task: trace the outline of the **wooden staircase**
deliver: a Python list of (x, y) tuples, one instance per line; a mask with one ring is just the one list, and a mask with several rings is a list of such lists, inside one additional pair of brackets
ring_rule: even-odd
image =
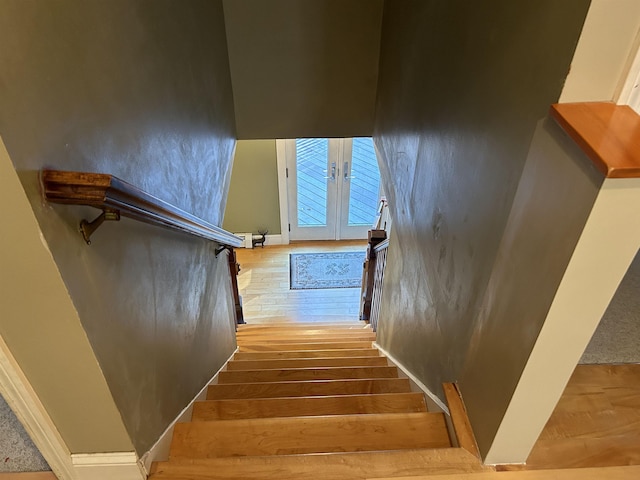
[(151, 479), (194, 480), (217, 479), (367, 479), (421, 475), (480, 472), (484, 470), (478, 459), (462, 448), (453, 448), (443, 412), (428, 412), (423, 394), (412, 392), (407, 378), (399, 378), (396, 367), (391, 366), (373, 345), (375, 334), (361, 322), (343, 324), (285, 324), (239, 325), (237, 334), (239, 350), (218, 377), (218, 383), (209, 387), (206, 401), (195, 403), (191, 422), (176, 424), (168, 461), (153, 464)]

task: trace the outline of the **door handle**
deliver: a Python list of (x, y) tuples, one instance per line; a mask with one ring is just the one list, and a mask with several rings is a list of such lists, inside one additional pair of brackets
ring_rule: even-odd
[(331, 181), (335, 181), (336, 179), (336, 162), (332, 162), (331, 165), (331, 175), (326, 177), (323, 178), (325, 179), (330, 179)]
[(344, 163), (343, 169), (344, 167), (344, 181), (349, 181), (349, 179), (353, 179), (357, 177), (351, 176), (349, 174), (349, 163), (350, 162), (346, 161)]

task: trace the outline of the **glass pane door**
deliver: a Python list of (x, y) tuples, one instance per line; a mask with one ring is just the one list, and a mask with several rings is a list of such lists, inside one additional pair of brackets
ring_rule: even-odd
[(301, 138), (286, 141), (285, 150), (288, 175), (287, 181), (289, 208), (289, 231), (291, 240), (366, 239), (368, 231), (374, 222), (379, 200), (380, 180), (375, 149), (371, 138), (337, 139), (315, 138)]
[(290, 239), (295, 240), (329, 240), (335, 238), (336, 222), (336, 203), (338, 184), (338, 147), (333, 140), (322, 138), (302, 138), (287, 141), (286, 147), (288, 178), (289, 218)]
[(375, 219), (380, 197), (380, 177), (375, 149), (372, 138), (368, 137), (360, 137), (351, 139), (345, 139), (343, 168), (342, 205), (340, 228), (340, 239), (365, 238)]

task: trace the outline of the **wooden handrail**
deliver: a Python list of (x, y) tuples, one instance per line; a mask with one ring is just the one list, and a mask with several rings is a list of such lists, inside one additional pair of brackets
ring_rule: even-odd
[(385, 249), (388, 248), (389, 244), (389, 240), (388, 238), (374, 246), (374, 250), (377, 254), (380, 251)]
[(91, 206), (104, 211), (94, 222), (81, 221), (81, 229), (86, 242), (90, 243), (90, 235), (104, 220), (118, 220), (120, 215), (148, 223), (179, 231), (217, 242), (220, 246), (231, 247), (240, 247), (243, 243), (242, 239), (223, 229), (211, 224), (160, 199), (112, 175), (99, 173), (73, 172), (50, 170), (43, 170), (41, 176), (45, 198), (49, 201), (55, 203)]

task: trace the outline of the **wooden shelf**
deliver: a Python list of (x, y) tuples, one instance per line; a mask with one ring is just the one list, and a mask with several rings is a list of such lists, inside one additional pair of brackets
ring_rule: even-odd
[(594, 163), (597, 168), (608, 178), (640, 178), (640, 116), (628, 106), (605, 102), (555, 104), (551, 106), (550, 114), (569, 135), (583, 150)]
[[(207, 239), (228, 247), (240, 247), (243, 243), (242, 239), (223, 229), (211, 224), (160, 199), (155, 197), (110, 174), (45, 170), (41, 172), (45, 197), (49, 201), (55, 203), (91, 206), (116, 215), (116, 219), (121, 215), (151, 224), (161, 226)], [(89, 243), (88, 236), (84, 238)]]

